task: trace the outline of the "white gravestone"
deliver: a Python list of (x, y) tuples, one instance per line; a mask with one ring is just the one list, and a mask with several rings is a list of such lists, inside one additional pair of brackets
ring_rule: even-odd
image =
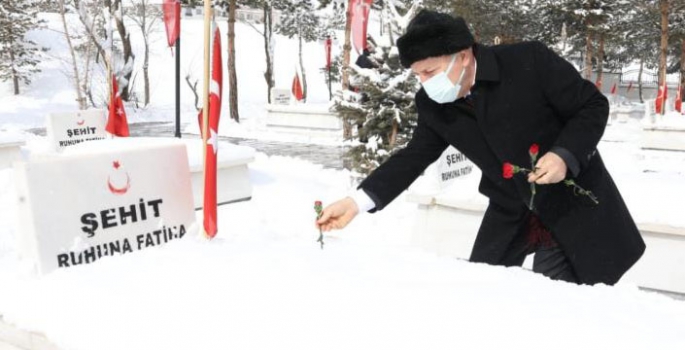
[(47, 136), (57, 150), (87, 141), (99, 140), (107, 138), (107, 134), (105, 130), (106, 122), (105, 112), (101, 110), (87, 110), (82, 111), (63, 113), (50, 113), (47, 117)]
[(462, 153), (452, 146), (449, 146), (443, 153), (437, 162), (438, 180), (441, 189), (450, 185), (457, 179), (468, 175), (472, 173), (475, 165)]
[(90, 142), (72, 147), (60, 154), (50, 157), (40, 157), (15, 164), (20, 225), (20, 253), (35, 264), (39, 273), (46, 273), (55, 269), (91, 263), (103, 257), (128, 253), (157, 246), (184, 237), (192, 229), (195, 219), (188, 158), (185, 145), (180, 140), (168, 139), (123, 138)]
[(291, 91), (287, 89), (283, 89), (273, 88), (272, 91), (272, 100), (274, 105), (289, 105), (291, 101)]
[(0, 169), (10, 168), (13, 162), (19, 160), (22, 156), (21, 151), (21, 147), (25, 145), (25, 136), (17, 133), (6, 132), (0, 131)]

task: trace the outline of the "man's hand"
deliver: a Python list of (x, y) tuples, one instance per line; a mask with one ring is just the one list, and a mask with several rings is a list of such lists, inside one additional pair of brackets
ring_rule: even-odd
[(335, 202), (325, 208), (320, 218), (316, 222), (316, 227), (326, 232), (327, 232), (333, 229), (342, 229), (358, 214), (359, 210), (357, 205), (351, 197), (347, 197)]
[(528, 181), (532, 183), (533, 182), (540, 185), (557, 183), (561, 181), (566, 177), (567, 167), (563, 159), (553, 152), (548, 152), (538, 160), (535, 171), (528, 175)]

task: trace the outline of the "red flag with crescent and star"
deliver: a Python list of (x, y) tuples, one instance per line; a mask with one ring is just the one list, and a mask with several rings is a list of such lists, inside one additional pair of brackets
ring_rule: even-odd
[(667, 92), (668, 94), (666, 83), (664, 82), (659, 88), (657, 96), (655, 100), (655, 110), (657, 114), (662, 114), (662, 112), (665, 113), (664, 107), (667, 99)]
[[(212, 29), (210, 63), (211, 74), (209, 98), (208, 130), (207, 142), (205, 146), (204, 179), (203, 221), (204, 231), (209, 238), (214, 238), (218, 231), (217, 208), (217, 168), (218, 142), (218, 131), (221, 108), (223, 76), (221, 48), (221, 38), (219, 29), (215, 22), (212, 22)], [(203, 113), (201, 109), (198, 117), (202, 136), (204, 133), (203, 123), (202, 119)]]
[(303, 98), (303, 91), (298, 72), (296, 70), (293, 80), (292, 84), (291, 91), (294, 97), (297, 101), (301, 101)]
[(329, 71), (331, 67), (331, 54), (332, 40), (329, 35), (325, 41), (326, 63), (326, 67)]
[(679, 85), (678, 89), (676, 93), (675, 102), (675, 110), (681, 113), (683, 113), (682, 105), (682, 101), (683, 97), (682, 95), (683, 87)]
[(162, 5), (163, 13), (163, 18), (165, 26), (168, 42), (168, 47), (173, 47), (180, 34), (180, 1), (174, 0), (164, 0)]
[(367, 48), (367, 31), (369, 15), (373, 1), (374, 0), (350, 0), (349, 5), (352, 17), (351, 21), (352, 41), (356, 51), (360, 54)]
[(129, 131), (126, 113), (124, 107), (118, 88), (116, 77), (112, 74), (112, 89), (110, 97), (108, 121), (105, 130), (112, 135), (122, 137), (129, 137)]

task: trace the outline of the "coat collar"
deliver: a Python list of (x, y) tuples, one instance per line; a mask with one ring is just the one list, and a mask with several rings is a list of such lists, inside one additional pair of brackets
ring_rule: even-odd
[(476, 70), (476, 81), (482, 81), (497, 82), (500, 80), (499, 67), (495, 54), (491, 48), (478, 44), (474, 46), (477, 65)]

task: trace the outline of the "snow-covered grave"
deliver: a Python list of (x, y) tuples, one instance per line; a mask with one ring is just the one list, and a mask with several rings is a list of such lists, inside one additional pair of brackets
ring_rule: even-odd
[(86, 110), (84, 111), (54, 113), (49, 113), (46, 118), (46, 131), (48, 139), (53, 143), (55, 149), (61, 149), (73, 145), (87, 141), (107, 139), (107, 134), (105, 130), (106, 122), (105, 112), (102, 110)]
[[(252, 185), (250, 181), (249, 174), (248, 164), (254, 161), (255, 152), (253, 148), (245, 146), (231, 144), (227, 142), (218, 141), (217, 166), (217, 203), (220, 205), (242, 201), (251, 199), (252, 193)], [(199, 209), (203, 206), (202, 202), (203, 176), (203, 166), (202, 159), (198, 157), (189, 157), (194, 206)], [(189, 154), (202, 154), (201, 139), (183, 139)]]
[(92, 141), (70, 147), (63, 152), (33, 157), (15, 164), (17, 214), (23, 224), (19, 226), (19, 255), (43, 275), (56, 269), (91, 263), (106, 256), (130, 253), (162, 244), (181, 238), (190, 230), (195, 221), (187, 153), (183, 143), (174, 139), (119, 138), (108, 140)]
[(642, 148), (647, 149), (677, 151), (685, 151), (685, 115), (681, 114), (676, 111), (672, 111), (663, 116), (651, 114), (650, 118), (646, 118), (644, 125), (644, 131), (642, 143)]
[[(195, 234), (134, 254), (102, 258), (97, 263), (58, 270), (41, 278), (26, 277), (22, 263), (6, 250), (0, 256), (0, 310), (6, 326), (0, 326), (1, 341), (20, 347), (16, 341), (50, 341), (55, 347), (24, 346), (28, 349), (98, 350), (121, 349), (394, 349), (546, 349), (553, 343), (555, 349), (679, 349), (685, 346), (685, 302), (638, 290), (631, 282), (613, 286), (582, 286), (550, 280), (519, 268), (493, 267), (421, 251), (411, 244), (412, 226), (417, 218), (415, 206), (403, 196), (378, 214), (359, 216), (346, 230), (326, 235), (323, 251), (315, 240), (319, 233), (313, 228), (313, 201), (318, 199), (327, 204), (350, 191), (348, 172), (325, 169), (300, 160), (259, 154), (250, 168), (255, 187), (253, 200), (219, 207), (219, 237), (209, 242)], [(0, 219), (9, 224), (21, 222), (0, 210)], [(0, 204), (8, 206), (7, 191), (0, 192)]]
[[(646, 288), (685, 294), (685, 222), (682, 218), (682, 207), (676, 199), (685, 196), (682, 173), (685, 156), (676, 154), (665, 160), (663, 154), (653, 154), (626, 143), (642, 134), (641, 128), (631, 129), (632, 124), (640, 124), (636, 119), (629, 124), (615, 129), (608, 129), (605, 138), (611, 141), (600, 143), (600, 153), (605, 150), (609, 153), (605, 160), (634, 216), (647, 245), (646, 253), (633, 268), (622, 279)], [(455, 155), (448, 149), (437, 162), (429, 167), (421, 178), (414, 183), (408, 192), (406, 199), (417, 206), (418, 212), (412, 235), (413, 243), (427, 251), (446, 256), (468, 259), (488, 202), (477, 190), (481, 173), (477, 168), (459, 171), (456, 179), (446, 178), (444, 166)], [(668, 162), (672, 162), (672, 167), (680, 170), (669, 169)], [(530, 267), (530, 258), (523, 266)]]
[(342, 133), (343, 128), (341, 119), (335, 114), (330, 111), (330, 105), (326, 104), (295, 104), (287, 105), (267, 104), (265, 108), (267, 111), (266, 122), (267, 130), (277, 132), (283, 134), (304, 135), (312, 137), (339, 137)]
[(0, 131), (0, 170), (6, 168), (11, 167), (13, 162), (19, 160), (21, 157), (21, 147), (25, 145), (25, 138), (23, 133), (18, 132), (14, 132)]
[(626, 105), (612, 104), (610, 108), (609, 124), (616, 122), (622, 123), (626, 123), (630, 119), (634, 119), (639, 120), (645, 118), (645, 110), (639, 106), (630, 105)]

